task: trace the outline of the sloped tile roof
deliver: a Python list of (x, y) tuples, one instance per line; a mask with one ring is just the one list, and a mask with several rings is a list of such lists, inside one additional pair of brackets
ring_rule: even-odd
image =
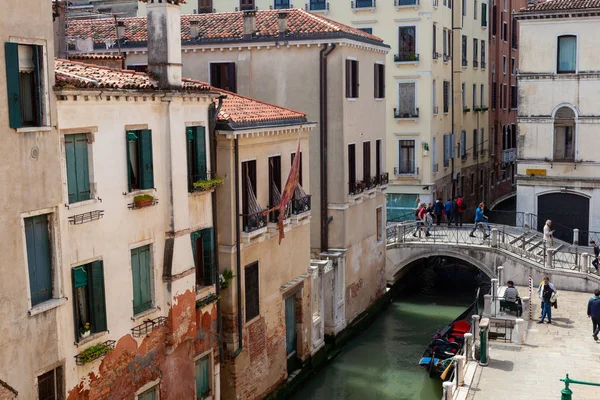
[(521, 9), (520, 12), (534, 12), (570, 10), (599, 9), (600, 9), (600, 0), (549, 0), (544, 2), (538, 2), (538, 4), (526, 7)]
[[(226, 13), (216, 13), (185, 15), (181, 15), (181, 25), (182, 41), (190, 41), (190, 21), (198, 21), (198, 41), (243, 40), (243, 12), (228, 12)], [(303, 38), (335, 34), (349, 36), (360, 39), (383, 43), (382, 39), (354, 28), (306, 11), (302, 9), (290, 9), (284, 11), (288, 13), (288, 36), (295, 36)], [(94, 43), (104, 43), (116, 40), (116, 32), (113, 19), (97, 19), (93, 20), (70, 20), (68, 24), (67, 35), (70, 39), (82, 39), (93, 38)], [(257, 37), (276, 37), (278, 33), (278, 16), (281, 10), (256, 11), (256, 21)], [(122, 18), (125, 26), (124, 40), (128, 44), (143, 43), (147, 41), (146, 17)]]
[[(226, 95), (217, 120), (219, 122), (235, 126), (256, 125), (256, 126), (298, 123), (306, 123), (306, 114), (285, 108), (212, 87), (206, 83), (200, 81), (184, 78), (182, 83), (184, 91), (192, 91), (217, 92)], [(56, 89), (87, 89), (100, 88), (117, 90), (121, 89), (146, 90), (150, 91), (158, 89), (156, 82), (147, 74), (133, 71), (116, 69), (73, 61), (55, 59), (55, 73)]]

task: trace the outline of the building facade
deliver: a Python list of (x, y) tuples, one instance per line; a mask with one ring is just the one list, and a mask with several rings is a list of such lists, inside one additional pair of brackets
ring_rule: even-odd
[(529, 5), (516, 14), (520, 29), (519, 41), (520, 51), (518, 131), (517, 211), (537, 214), (537, 228), (541, 229), (547, 219), (552, 219), (556, 237), (570, 242), (573, 238), (572, 228), (580, 229), (579, 238), (580, 243), (587, 243), (590, 231), (599, 231), (600, 221), (595, 211), (600, 197), (597, 158), (595, 153), (597, 117), (600, 113), (597, 99), (600, 86), (600, 56), (592, 50), (597, 42), (600, 26), (600, 3), (596, 1), (582, 3), (566, 0), (555, 0), (544, 3)]
[(489, 173), (489, 204), (493, 209), (496, 205), (501, 208), (514, 210), (516, 190), (517, 116), (518, 99), (517, 90), (517, 75), (519, 68), (518, 22), (512, 14), (527, 5), (525, 0), (492, 0), (494, 4), (490, 5), (490, 27), (489, 80), (490, 84), (489, 139), (490, 158)]

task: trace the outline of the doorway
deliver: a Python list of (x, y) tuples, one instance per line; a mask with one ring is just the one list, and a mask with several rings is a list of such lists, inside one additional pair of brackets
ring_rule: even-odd
[(297, 337), (296, 314), (296, 294), (294, 294), (285, 299), (285, 314), (286, 336), (286, 345), (287, 367), (288, 374), (299, 368), (299, 361), (297, 349)]

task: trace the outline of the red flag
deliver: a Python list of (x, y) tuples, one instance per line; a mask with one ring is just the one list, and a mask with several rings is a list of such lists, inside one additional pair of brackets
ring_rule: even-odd
[(281, 195), (281, 200), (280, 204), (270, 209), (263, 212), (263, 216), (275, 210), (279, 209), (279, 219), (278, 223), (279, 233), (279, 245), (285, 236), (284, 233), (284, 226), (283, 221), (285, 217), (285, 212), (288, 204), (293, 197), (295, 190), (299, 183), (300, 153), (300, 138), (299, 136), (295, 156), (286, 183)]

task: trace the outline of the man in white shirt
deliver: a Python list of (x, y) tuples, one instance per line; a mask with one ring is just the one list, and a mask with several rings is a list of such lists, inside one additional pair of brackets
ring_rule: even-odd
[(547, 220), (543, 229), (544, 241), (547, 245), (553, 246), (554, 245), (553, 240), (553, 234), (554, 230), (551, 230), (551, 225), (552, 221), (551, 220)]

